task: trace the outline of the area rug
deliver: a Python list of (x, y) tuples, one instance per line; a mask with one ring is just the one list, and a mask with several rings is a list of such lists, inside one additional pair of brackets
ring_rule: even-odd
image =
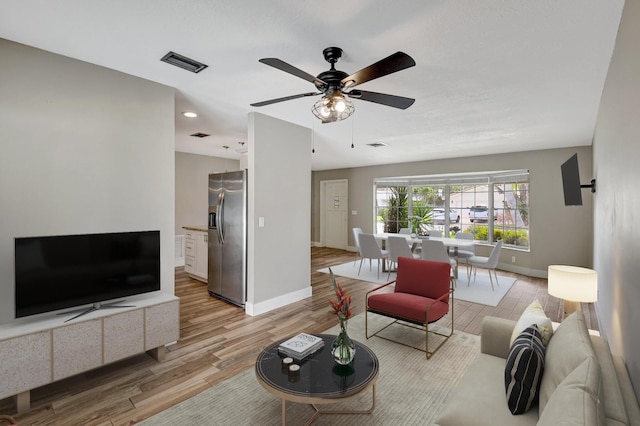
[[(475, 280), (472, 275), (470, 284), (468, 285), (466, 270), (466, 265), (460, 265), (454, 298), (457, 299), (496, 307), (517, 279), (498, 275), (498, 285), (494, 284), (494, 288), (492, 291), (488, 270), (479, 268)], [(377, 278), (376, 261), (374, 261), (370, 272), (368, 261), (364, 262), (360, 273), (358, 276), (359, 262), (350, 262), (330, 267), (335, 275), (379, 284), (383, 284), (389, 281), (395, 280), (396, 276), (395, 272), (391, 272), (390, 276), (387, 272), (380, 272), (380, 278)], [(329, 274), (329, 268), (324, 268), (317, 271)]]
[[(434, 422), (448, 395), (471, 363), (479, 353), (479, 336), (457, 331), (432, 358), (427, 360), (423, 352), (376, 337), (364, 339), (364, 313), (349, 319), (348, 330), (351, 337), (369, 347), (379, 359), (380, 369), (376, 387), (376, 406), (372, 414), (322, 414), (315, 420), (314, 425), (348, 424), (353, 425), (426, 425)], [(281, 400), (264, 389), (257, 381), (253, 367), (242, 373), (156, 415), (140, 423), (149, 426), (202, 425), (281, 425)], [(287, 425), (302, 425), (313, 414), (313, 410), (308, 404), (287, 402)], [(383, 332), (387, 335), (392, 335), (410, 344), (424, 344), (424, 332), (394, 324)], [(337, 404), (323, 404), (323, 409), (364, 409), (371, 405), (371, 389)], [(388, 318), (369, 314), (369, 327), (381, 327), (389, 322)], [(338, 326), (326, 330), (326, 334), (337, 334)]]

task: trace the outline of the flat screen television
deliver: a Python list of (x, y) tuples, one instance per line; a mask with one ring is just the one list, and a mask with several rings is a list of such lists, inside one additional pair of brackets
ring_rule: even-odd
[(582, 199), (580, 179), (579, 173), (577, 153), (564, 162), (561, 167), (565, 206), (575, 206), (582, 205)]
[(16, 318), (73, 307), (103, 302), (134, 295), (160, 290), (160, 231), (131, 232), (15, 238), (15, 314)]

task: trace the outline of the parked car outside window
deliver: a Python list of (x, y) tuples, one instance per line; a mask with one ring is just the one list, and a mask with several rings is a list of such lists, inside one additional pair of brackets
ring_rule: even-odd
[[(434, 223), (444, 223), (445, 219), (445, 208), (432, 208), (433, 219)], [(460, 223), (460, 216), (457, 210), (453, 209), (449, 209), (449, 219), (451, 223)]]
[[(469, 211), (469, 216), (470, 222), (488, 222), (488, 206), (472, 206)], [(494, 217), (494, 220), (498, 219)]]

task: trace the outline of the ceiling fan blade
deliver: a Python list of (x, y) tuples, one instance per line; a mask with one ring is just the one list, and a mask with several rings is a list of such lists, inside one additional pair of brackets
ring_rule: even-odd
[(411, 67), (416, 65), (415, 61), (407, 54), (399, 51), (353, 74), (342, 79), (341, 82), (346, 89), (380, 77)]
[(392, 95), (374, 92), (358, 90), (354, 90), (346, 94), (352, 98), (367, 101), (401, 109), (406, 109), (412, 105), (415, 101), (415, 99)]
[(303, 79), (307, 81), (311, 82), (317, 85), (325, 86), (327, 84), (325, 82), (312, 75), (305, 72), (279, 59), (275, 58), (264, 58), (259, 60), (260, 62)]
[(308, 92), (310, 93), (306, 93), (295, 95), (279, 98), (269, 100), (250, 104), (250, 106), (257, 107), (265, 106), (268, 105), (280, 102), (291, 100), (304, 97), (313, 96), (321, 94), (322, 93), (316, 92)]

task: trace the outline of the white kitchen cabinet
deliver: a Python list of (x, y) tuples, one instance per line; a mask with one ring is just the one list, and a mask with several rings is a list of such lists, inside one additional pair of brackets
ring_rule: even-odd
[(208, 276), (208, 232), (203, 230), (196, 230), (189, 228), (185, 234), (185, 270), (190, 276), (203, 282), (207, 282)]

